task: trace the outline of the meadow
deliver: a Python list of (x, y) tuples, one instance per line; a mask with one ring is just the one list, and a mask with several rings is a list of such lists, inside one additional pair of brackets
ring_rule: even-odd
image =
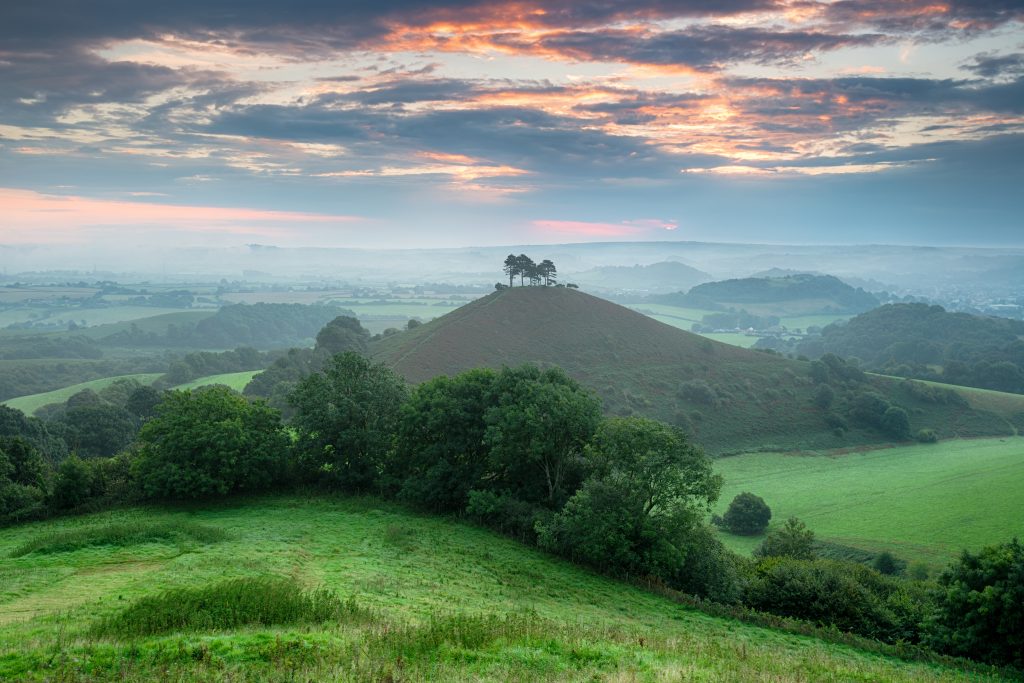
[(171, 388), (178, 390), (189, 390), (211, 385), (218, 384), (224, 385), (240, 393), (256, 374), (259, 374), (263, 370), (254, 370), (205, 376)]
[[(772, 527), (781, 526), (788, 517), (797, 516), (815, 532), (818, 539), (875, 553), (888, 550), (902, 560), (923, 562), (935, 570), (945, 565), (963, 549), (976, 550), (985, 545), (1009, 541), (1013, 536), (1024, 537), (1024, 509), (1021, 505), (1021, 493), (1024, 489), (1024, 437), (963, 439), (854, 452), (753, 453), (716, 459), (715, 467), (725, 480), (717, 511), (721, 514), (735, 495), (746, 490), (762, 497), (772, 510)], [(763, 537), (742, 537), (722, 532), (721, 539), (735, 551), (750, 553)]]
[[(1003, 680), (994, 671), (903, 660), (806, 635), (763, 628), (697, 611), (651, 592), (589, 573), (485, 530), (437, 517), (418, 515), (374, 499), (287, 496), (232, 501), (217, 505), (172, 508), (133, 508), (18, 526), (0, 531), (0, 678), (23, 680), (147, 680), (206, 681), (421, 680), (806, 681), (810, 680), (931, 681)], [(229, 610), (221, 597), (236, 595)]]

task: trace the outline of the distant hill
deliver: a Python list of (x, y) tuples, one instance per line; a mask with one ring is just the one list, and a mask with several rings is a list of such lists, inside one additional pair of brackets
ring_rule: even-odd
[[(892, 441), (893, 437), (871, 422), (857, 418), (853, 411), (857, 398), (869, 393), (908, 411), (911, 429), (932, 428), (942, 437), (1011, 434), (1014, 430), (1003, 416), (969, 407), (963, 399), (952, 401), (944, 394), (916, 391), (897, 380), (863, 375), (851, 368), (844, 379), (842, 368), (812, 380), (812, 364), (714, 342), (662, 323), (611, 302), (572, 289), (531, 287), (500, 290), (410, 331), (375, 341), (369, 351), (414, 383), (475, 368), (534, 363), (559, 366), (601, 396), (607, 413), (645, 415), (684, 427), (713, 454), (758, 449), (830, 448)], [(815, 403), (822, 382), (829, 383), (834, 398), (826, 408)]]
[(682, 263), (673, 261), (667, 261), (644, 266), (602, 266), (568, 276), (565, 279), (594, 288), (627, 292), (669, 292), (688, 289), (698, 284), (710, 281), (714, 278), (707, 273)]
[(1024, 322), (1010, 319), (949, 312), (939, 306), (915, 303), (886, 305), (859, 315), (844, 323), (830, 325), (823, 330), (820, 338), (812, 338), (797, 345), (798, 352), (813, 356), (829, 353), (860, 359), (865, 368), (888, 373), (1009, 392), (1024, 393)]
[(751, 313), (780, 315), (793, 314), (805, 315), (839, 313), (858, 313), (872, 309), (881, 303), (875, 296), (861, 289), (853, 287), (832, 276), (802, 273), (780, 277), (748, 278), (735, 279), (699, 284), (687, 292), (649, 298), (653, 302), (695, 308), (718, 310), (730, 308), (746, 310)]

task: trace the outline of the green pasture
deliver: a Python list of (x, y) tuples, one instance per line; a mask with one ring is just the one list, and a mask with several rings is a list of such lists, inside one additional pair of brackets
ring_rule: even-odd
[(173, 387), (173, 389), (182, 390), (189, 390), (211, 385), (218, 384), (225, 385), (236, 391), (241, 392), (252, 379), (256, 375), (263, 371), (261, 370), (255, 370), (251, 371), (246, 371), (213, 375), (202, 377), (180, 385)]
[[(178, 508), (134, 508), (20, 526), (0, 531), (0, 678), (16, 680), (221, 681), (513, 681), (941, 681), (1000, 680), (995, 677), (937, 665), (906, 662), (805, 636), (756, 627), (695, 611), (643, 590), (589, 573), (492, 533), (438, 517), (417, 515), (373, 499), (276, 497)], [(272, 585), (327, 589), (346, 602), (342, 615), (329, 621), (225, 628), (199, 626), (160, 635), (133, 634), (121, 614), (139, 614), (145, 599), (179, 588), (182, 596), (203, 595), (242, 577), (281, 577)], [(162, 609), (175, 610), (174, 599), (163, 599)]]
[[(936, 568), (944, 565), (963, 549), (976, 550), (983, 546), (1024, 536), (1024, 437), (956, 439), (933, 444), (922, 444), (844, 453), (753, 453), (716, 459), (715, 466), (725, 481), (718, 507), (720, 515), (735, 495), (746, 490), (762, 497), (773, 511), (772, 526), (777, 526), (793, 515), (803, 520), (819, 539), (873, 552), (888, 550), (901, 559), (924, 562)], [(737, 552), (750, 552), (762, 538), (744, 538), (722, 533), (723, 540)]]

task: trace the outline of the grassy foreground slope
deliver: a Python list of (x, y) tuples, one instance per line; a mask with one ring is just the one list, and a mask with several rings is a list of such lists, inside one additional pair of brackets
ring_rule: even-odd
[[(601, 396), (607, 412), (621, 415), (640, 414), (683, 427), (712, 454), (775, 449), (831, 448), (884, 443), (889, 439), (881, 432), (852, 423), (844, 436), (837, 436), (812, 401), (816, 388), (809, 374), (809, 363), (746, 350), (689, 333), (608, 301), (569, 288), (519, 287), (496, 292), (410, 331), (387, 337), (373, 344), (370, 351), (413, 383), (478, 367), (498, 367), (529, 362), (557, 365)], [(948, 404), (926, 403), (903, 389), (897, 380), (872, 375), (868, 380), (871, 388), (908, 409), (912, 430), (931, 427), (942, 437), (1014, 434), (1006, 419), (992, 412)]]
[(3, 404), (30, 415), (43, 406), (55, 403), (62, 403), (78, 392), (89, 389), (97, 392), (109, 386), (119, 379), (133, 379), (143, 384), (150, 384), (160, 377), (163, 373), (145, 373), (116, 376), (104, 378), (81, 383), (51, 391), (14, 398), (3, 401)]
[[(986, 545), (1004, 542), (1014, 537), (1024, 537), (1024, 509), (1021, 505), (1021, 493), (1024, 489), (1024, 437), (958, 440), (842, 454), (804, 454), (758, 453), (718, 459), (714, 465), (725, 480), (719, 504), (720, 515), (735, 495), (746, 490), (764, 498), (773, 512), (772, 526), (780, 526), (788, 517), (797, 516), (823, 540), (873, 552), (888, 550), (901, 559), (925, 562), (937, 568), (945, 565), (963, 549), (977, 550)], [(735, 550), (750, 552), (762, 538), (749, 538), (722, 533), (722, 540)]]
[[(935, 665), (900, 661), (811, 638), (764, 629), (694, 611), (647, 592), (591, 574), (489, 532), (433, 517), (417, 516), (372, 499), (271, 497), (208, 509), (178, 510), (132, 509), (0, 530), (0, 677), (21, 680), (394, 680), (468, 680), (931, 681), (998, 680)], [(307, 587), (323, 586), (356, 601), (362, 616), (333, 623), (198, 630), (155, 636), (100, 636), (93, 630), (103, 620), (164, 589), (206, 586), (229, 578), (268, 575), (292, 577)], [(162, 529), (207, 527), (206, 542), (165, 540), (76, 548), (67, 539), (117, 523)], [(225, 532), (220, 542), (209, 529)]]

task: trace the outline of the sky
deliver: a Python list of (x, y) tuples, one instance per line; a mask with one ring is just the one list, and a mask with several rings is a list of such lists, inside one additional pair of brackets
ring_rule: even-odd
[(220, 246), (255, 243), (283, 246), (418, 247), (649, 240), (846, 244), (1024, 245), (1024, 0), (441, 0), (248, 0), (178, 0), (174, 2), (37, 0), (0, 3), (0, 245)]

